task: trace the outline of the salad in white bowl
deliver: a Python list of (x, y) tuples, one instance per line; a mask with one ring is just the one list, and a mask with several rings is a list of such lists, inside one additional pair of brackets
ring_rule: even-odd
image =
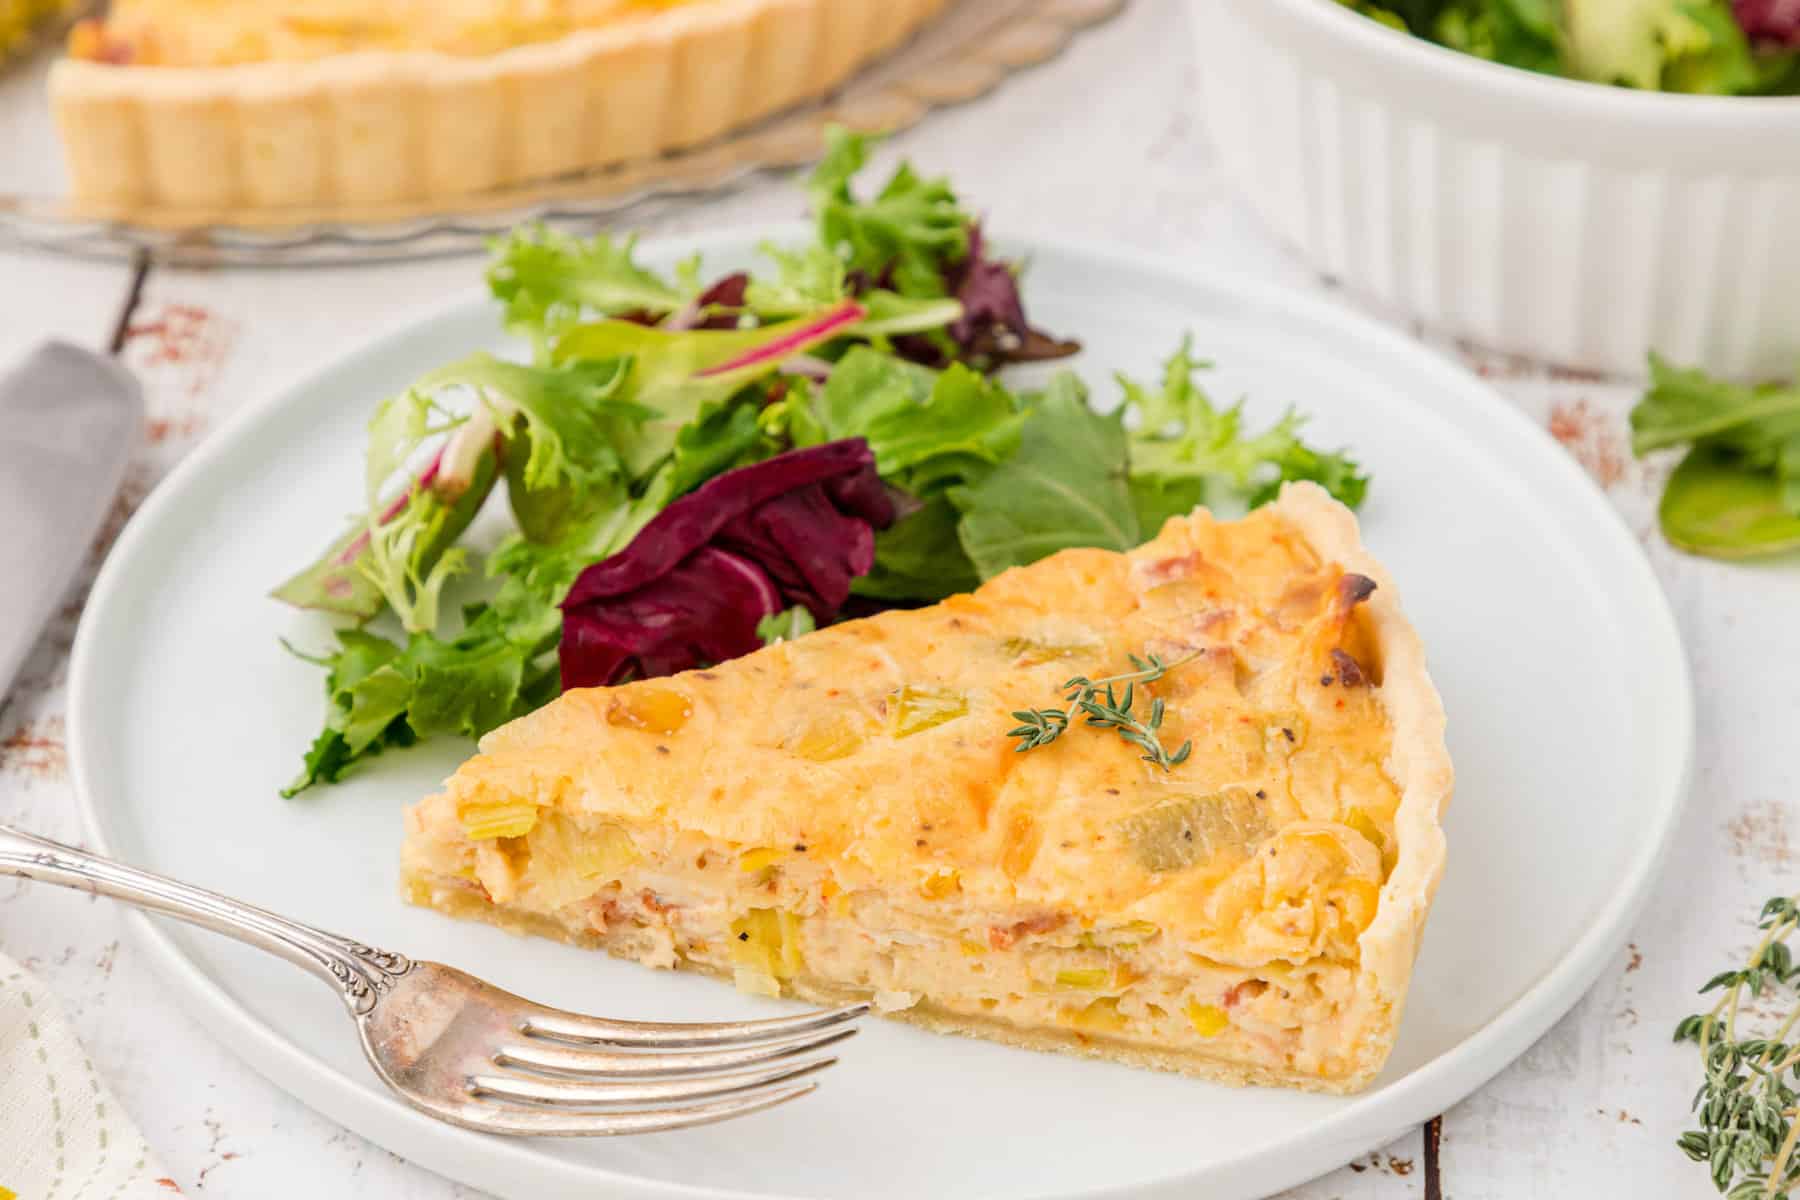
[(1563, 366), (1642, 376), (1650, 353), (1744, 381), (1786, 374), (1800, 358), (1800, 326), (1787, 303), (1800, 260), (1800, 153), (1800, 73), (1788, 43), (1800, 7), (1790, 0), (1325, 0), (1196, 0), (1192, 10), (1201, 70), (1200, 111), (1228, 180), (1277, 234), (1353, 293), (1479, 345)]
[(1399, 30), (1487, 60), (1540, 73), (1635, 89), (1712, 95), (1790, 95), (1800, 91), (1800, 5), (1795, 0), (1337, 0), (1347, 6)]

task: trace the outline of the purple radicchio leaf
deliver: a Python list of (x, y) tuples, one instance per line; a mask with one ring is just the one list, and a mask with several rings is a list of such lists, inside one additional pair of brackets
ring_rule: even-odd
[(1733, 6), (1734, 14), (1750, 40), (1760, 45), (1790, 48), (1800, 47), (1800, 0), (1734, 0)]
[(1070, 356), (1080, 351), (1080, 343), (1055, 339), (1032, 326), (1026, 317), (1013, 264), (986, 255), (987, 245), (980, 225), (971, 225), (968, 254), (954, 269), (951, 292), (963, 306), (963, 316), (949, 327), (949, 336), (964, 348), (965, 355), (998, 364), (1047, 360)]
[[(1031, 324), (1025, 313), (1014, 264), (991, 256), (980, 224), (970, 225), (967, 256), (943, 269), (945, 290), (962, 305), (963, 315), (944, 331), (956, 348), (955, 357), (993, 371), (1006, 364), (1059, 359), (1080, 351), (1080, 342), (1056, 339)], [(942, 341), (926, 335), (910, 334), (892, 339), (897, 355), (925, 366), (943, 368), (952, 360)], [(853, 284), (862, 284), (856, 295), (870, 287), (891, 287), (892, 267), (877, 279), (853, 278)]]
[(850, 582), (874, 565), (874, 532), (893, 524), (895, 504), (875, 471), (873, 454), (862, 439), (850, 439), (794, 451), (722, 474), (664, 510), (622, 551), (582, 572), (564, 602), (560, 655), (564, 688), (602, 686), (632, 678), (662, 675), (747, 654), (763, 646), (756, 627), (762, 619), (795, 605), (805, 605), (821, 625), (837, 618), (849, 595)]
[(748, 273), (738, 272), (724, 277), (705, 290), (681, 310), (668, 316), (661, 324), (662, 328), (674, 331), (689, 330), (725, 330), (738, 328), (739, 318), (746, 305), (747, 287), (750, 281)]
[(604, 686), (628, 679), (668, 675), (706, 663), (723, 661), (749, 653), (763, 645), (755, 629), (763, 617), (782, 610), (775, 587), (756, 564), (722, 550), (705, 545), (646, 588), (615, 600), (565, 608), (559, 655), (564, 688)]
[(670, 313), (640, 309), (614, 314), (613, 319), (649, 327), (658, 327), (672, 331), (737, 329), (741, 312), (745, 308), (749, 274), (738, 272), (720, 279), (680, 309)]

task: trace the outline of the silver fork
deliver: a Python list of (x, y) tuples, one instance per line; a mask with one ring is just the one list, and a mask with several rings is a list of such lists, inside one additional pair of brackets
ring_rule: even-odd
[(112, 896), (236, 938), (299, 964), (335, 986), (356, 1021), (365, 1053), (378, 1076), (412, 1106), (451, 1124), (490, 1133), (536, 1136), (603, 1136), (667, 1130), (719, 1121), (767, 1109), (815, 1091), (817, 1082), (797, 1082), (837, 1061), (813, 1054), (854, 1034), (851, 1022), (868, 1010), (861, 1004), (778, 1019), (725, 1023), (648, 1023), (591, 1017), (534, 1004), (456, 969), (370, 947), (205, 890), (0, 825), (0, 876), (13, 875)]

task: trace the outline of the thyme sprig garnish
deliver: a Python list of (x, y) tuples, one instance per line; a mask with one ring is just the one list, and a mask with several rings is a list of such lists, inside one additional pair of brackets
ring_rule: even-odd
[[(1120, 737), (1144, 750), (1143, 758), (1168, 772), (1188, 758), (1192, 750), (1192, 741), (1185, 741), (1172, 754), (1163, 746), (1158, 733), (1166, 715), (1163, 698), (1153, 698), (1147, 720), (1140, 720), (1134, 713), (1137, 685), (1157, 682), (1170, 671), (1198, 657), (1198, 651), (1169, 664), (1150, 652), (1144, 657), (1127, 655), (1134, 671), (1096, 680), (1079, 675), (1062, 684), (1068, 707), (1013, 711), (1012, 716), (1023, 723), (1007, 734), (1022, 739), (1015, 751), (1021, 753), (1053, 743), (1068, 730), (1078, 714), (1085, 714), (1087, 726), (1114, 729)], [(1122, 696), (1115, 690), (1121, 685), (1125, 688)]]
[[(1709, 1012), (1686, 1017), (1675, 1029), (1675, 1042), (1696, 1042), (1706, 1077), (1692, 1104), (1701, 1128), (1683, 1133), (1676, 1144), (1694, 1161), (1707, 1163), (1716, 1190), (1734, 1200), (1791, 1200), (1800, 1183), (1800, 1156), (1795, 1155), (1800, 1129), (1800, 1043), (1787, 1041), (1800, 1019), (1800, 970), (1786, 941), (1800, 924), (1800, 896), (1771, 898), (1761, 911), (1757, 927), (1765, 932), (1742, 969), (1720, 972), (1699, 989), (1704, 994), (1718, 989), (1721, 994)], [(1788, 988), (1787, 1013), (1767, 1037), (1740, 1036), (1739, 1019), (1744, 999), (1756, 1000), (1775, 988)]]

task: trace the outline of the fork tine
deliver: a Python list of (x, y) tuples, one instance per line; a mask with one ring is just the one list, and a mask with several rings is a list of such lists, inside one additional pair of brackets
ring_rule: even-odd
[(536, 1007), (522, 1020), (519, 1031), (529, 1036), (545, 1037), (577, 1043), (664, 1048), (743, 1045), (841, 1025), (867, 1013), (871, 1007), (865, 1002), (830, 1010), (818, 1010), (792, 1017), (742, 1022), (708, 1023), (659, 1023), (608, 1020), (560, 1010)]
[(817, 1091), (817, 1083), (807, 1084), (684, 1108), (604, 1113), (585, 1113), (496, 1102), (462, 1114), (458, 1123), (487, 1132), (520, 1136), (565, 1137), (616, 1136), (686, 1128), (716, 1122), (763, 1111)]
[(476, 1076), (468, 1082), (474, 1095), (522, 1103), (574, 1106), (595, 1106), (621, 1104), (665, 1104), (696, 1099), (727, 1096), (762, 1088), (823, 1070), (837, 1061), (834, 1056), (748, 1071), (709, 1075), (659, 1082), (626, 1082), (600, 1083), (551, 1080), (529, 1075), (501, 1074)]
[(528, 1039), (500, 1048), (493, 1057), (496, 1065), (550, 1074), (591, 1078), (633, 1078), (677, 1076), (741, 1068), (820, 1050), (854, 1036), (857, 1028), (839, 1026), (761, 1042), (745, 1048), (654, 1053), (639, 1052), (615, 1054), (560, 1045), (540, 1039)]

